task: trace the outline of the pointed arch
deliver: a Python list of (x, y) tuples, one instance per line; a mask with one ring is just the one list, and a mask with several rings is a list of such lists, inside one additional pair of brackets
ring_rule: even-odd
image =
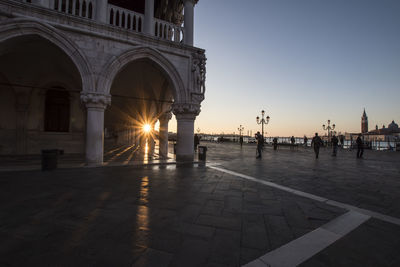
[(78, 70), (81, 77), (82, 91), (93, 91), (94, 87), (94, 82), (91, 69), (87, 59), (85, 57), (79, 50), (79, 48), (70, 40), (56, 29), (40, 22), (27, 19), (17, 19), (0, 23), (0, 43), (13, 38), (31, 35), (36, 35), (47, 40), (62, 50), (73, 62)]
[(111, 60), (106, 66), (103, 70), (98, 82), (98, 84), (102, 84), (103, 86), (104, 93), (109, 94), (114, 80), (118, 73), (124, 69), (128, 64), (137, 60), (144, 59), (149, 60), (158, 66), (166, 76), (171, 83), (175, 102), (181, 102), (186, 100), (188, 96), (186, 89), (180, 75), (173, 64), (159, 52), (154, 49), (146, 47), (139, 47), (132, 50), (130, 50), (122, 54), (118, 57)]

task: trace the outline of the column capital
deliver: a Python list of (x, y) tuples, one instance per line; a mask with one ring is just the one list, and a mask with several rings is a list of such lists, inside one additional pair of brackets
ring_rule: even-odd
[(172, 112), (164, 112), (166, 113), (162, 113), (159, 117), (160, 122), (162, 121), (166, 121), (168, 122), (172, 117)]
[(175, 115), (177, 119), (195, 119), (198, 114), (199, 116), (200, 110), (200, 104), (192, 103), (174, 103), (172, 109), (172, 110)]
[(82, 92), (80, 98), (81, 98), (81, 102), (88, 108), (93, 108), (104, 109), (111, 104), (111, 95), (109, 94), (105, 94), (93, 92)]

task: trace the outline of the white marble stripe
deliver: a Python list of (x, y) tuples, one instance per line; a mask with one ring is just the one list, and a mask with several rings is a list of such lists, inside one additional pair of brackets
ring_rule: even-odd
[(256, 182), (275, 188), (291, 193), (305, 197), (318, 201), (323, 202), (327, 201), (329, 199), (318, 196), (304, 192), (284, 186), (271, 182), (263, 180), (246, 175), (232, 171), (222, 168), (214, 166), (206, 165), (210, 168), (223, 172), (236, 176), (249, 180)]
[(265, 266), (274, 267), (290, 267), (298, 265), (309, 259), (359, 226), (371, 217), (354, 211), (350, 211), (347, 213), (342, 215), (309, 233), (284, 245), (245, 265), (245, 267), (267, 267)]
[(207, 165), (207, 167), (223, 172), (239, 177), (266, 185), (275, 188), (297, 195), (328, 204), (334, 206), (361, 213), (375, 218), (384, 221), (398, 225), (400, 225), (400, 219), (365, 209), (364, 209), (351, 205), (332, 200), (322, 197), (308, 193), (277, 184), (270, 182), (239, 173), (215, 166), (216, 165)]

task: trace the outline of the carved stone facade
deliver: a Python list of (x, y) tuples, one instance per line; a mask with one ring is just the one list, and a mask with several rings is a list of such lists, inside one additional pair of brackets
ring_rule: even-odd
[(198, 53), (193, 53), (192, 56), (192, 82), (193, 80), (192, 88), (192, 92), (191, 99), (193, 103), (201, 103), (204, 99), (205, 92), (206, 66), (206, 58), (204, 54)]
[(108, 94), (108, 95), (98, 93), (88, 92), (83, 92), (85, 93), (81, 93), (81, 100), (83, 104), (87, 107), (96, 108), (100, 108), (105, 109), (108, 107), (107, 106), (111, 105), (111, 95)]
[[(94, 13), (70, 12), (69, 8), (59, 5), (60, 1), (48, 0), (44, 1), (4, 0), (0, 2), (0, 95), (0, 154), (39, 154), (41, 149), (54, 148), (64, 149), (65, 153), (86, 153), (87, 163), (95, 165), (102, 164), (104, 144), (104, 138), (109, 137), (110, 128), (119, 133), (137, 135), (136, 128), (145, 113), (146, 120), (152, 123), (158, 120), (162, 114), (171, 110), (177, 116), (178, 124), (181, 116), (185, 122), (185, 130), (179, 134), (178, 143), (187, 144), (195, 133), (189, 131), (187, 116), (194, 123), (195, 117), (199, 114), (201, 102), (204, 98), (205, 88), (205, 51), (191, 45), (189, 40), (153, 35), (149, 32), (138, 32), (132, 25), (132, 18), (143, 18), (142, 23), (158, 23), (162, 25), (169, 25), (130, 11), (115, 7), (109, 8), (106, 0), (88, 1)], [(48, 132), (43, 124), (47, 117), (54, 115), (51, 110), (59, 111), (60, 116), (68, 117), (68, 130), (64, 132)], [(163, 1), (168, 7), (164, 17), (175, 23), (181, 23), (182, 1)], [(107, 11), (116, 10), (125, 16), (125, 21), (116, 22)], [(181, 149), (179, 153), (187, 159), (193, 156), (193, 150)], [(195, 1), (185, 0), (192, 2), (184, 6), (186, 14), (192, 14)], [(189, 23), (183, 29), (188, 36), (193, 35), (193, 25)], [(61, 100), (68, 110), (64, 111), (56, 106)], [(135, 122), (127, 126), (127, 119), (123, 120), (121, 114)], [(186, 17), (185, 21), (193, 22), (193, 18)], [(127, 24), (128, 14), (131, 24)], [(115, 126), (117, 120), (119, 125)]]

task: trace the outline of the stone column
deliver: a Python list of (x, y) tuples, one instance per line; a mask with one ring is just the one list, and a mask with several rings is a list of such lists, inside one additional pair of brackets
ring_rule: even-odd
[(161, 158), (165, 158), (164, 159), (168, 157), (168, 123), (171, 118), (172, 118), (172, 113), (170, 112), (166, 112), (168, 113), (165, 113), (159, 117), (160, 124), (159, 133), (159, 154)]
[(155, 28), (154, 23), (154, 0), (145, 0), (145, 7), (144, 26), (144, 33), (154, 36), (154, 32)]
[(176, 117), (177, 121), (177, 146), (176, 157), (177, 161), (184, 162), (188, 162), (193, 161), (194, 153), (194, 122), (196, 117), (200, 111), (200, 104), (188, 104), (174, 104), (173, 111)]
[(111, 96), (109, 95), (94, 93), (81, 93), (81, 100), (85, 105), (87, 109), (86, 134), (86, 161), (87, 165), (91, 166), (95, 166), (102, 165), (103, 161), (104, 145), (104, 112), (106, 108), (111, 102)]
[(194, 40), (194, 6), (196, 1), (194, 0), (184, 0), (184, 44), (188, 45), (193, 46)]
[(151, 126), (152, 132), (148, 134), (148, 152), (149, 156), (153, 156), (155, 148), (155, 141), (154, 136), (155, 130), (154, 132), (155, 124), (156, 123), (152, 123)]
[(95, 3), (96, 20), (101, 23), (107, 23), (107, 10), (108, 0), (96, 0)]
[(14, 88), (16, 95), (16, 123), (16, 154), (22, 155), (27, 153), (27, 121), (30, 101), (31, 89), (23, 87), (16, 87)]

